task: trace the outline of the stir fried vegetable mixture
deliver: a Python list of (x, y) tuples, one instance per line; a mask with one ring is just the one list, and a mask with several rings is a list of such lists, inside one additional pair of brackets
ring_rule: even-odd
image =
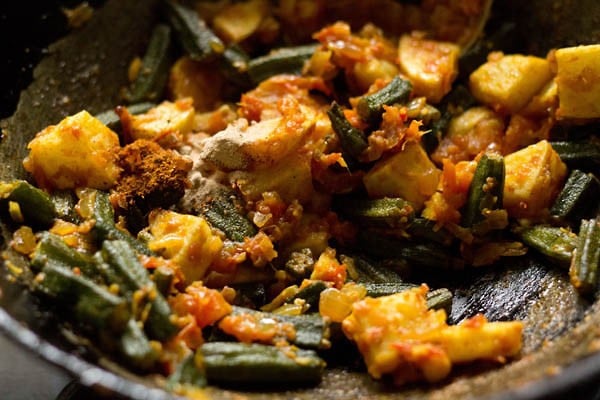
[(458, 70), (488, 6), (486, 2), (425, 1), (421, 4), (389, 2), (386, 14), (320, 1), (281, 1), (276, 7), (266, 0), (185, 2), (165, 1), (163, 22), (152, 32), (145, 55), (132, 61), (121, 106), (95, 116), (84, 110), (42, 130), (28, 145), (29, 154), (22, 164), (38, 187), (24, 181), (4, 182), (0, 188), (3, 207), (16, 227), (11, 247), (31, 260), (31, 287), (81, 333), (135, 372), (163, 376), (164, 387), (182, 394), (207, 384), (267, 383), (308, 385), (319, 383), (329, 351), (343, 345), (358, 354), (372, 378), (391, 377), (395, 384), (423, 380), (434, 383), (448, 377), (454, 364), (482, 360), (504, 361), (520, 353), (523, 322), (489, 322), (480, 314), (449, 327), (446, 319), (453, 295), (445, 288), (430, 289), (424, 282), (447, 271), (492, 268), (500, 258), (538, 254), (563, 267), (582, 296), (593, 294), (597, 288), (600, 239), (598, 211), (600, 144), (592, 122), (600, 116), (600, 44), (558, 49), (544, 57), (486, 51), (482, 64)]

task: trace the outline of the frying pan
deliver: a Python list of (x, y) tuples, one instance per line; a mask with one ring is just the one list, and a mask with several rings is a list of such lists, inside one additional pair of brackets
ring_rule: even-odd
[[(565, 273), (533, 255), (525, 259), (514, 260), (489, 268), (470, 271), (449, 284), (456, 296), (449, 318), (455, 322), (481, 311), (491, 320), (522, 319), (526, 321), (522, 357), (503, 366), (479, 364), (474, 367), (457, 367), (450, 378), (437, 385), (415, 385), (400, 389), (392, 389), (371, 379), (364, 373), (342, 366), (335, 366), (326, 372), (320, 385), (310, 389), (237, 391), (232, 389), (208, 388), (207, 396), (217, 399), (238, 398), (239, 393), (251, 399), (386, 399), (399, 398), (422, 399), (474, 398), (481, 399), (547, 399), (577, 396), (594, 385), (600, 374), (600, 301), (587, 301), (575, 293)], [(33, 83), (22, 93), (14, 115), (1, 123), (2, 133), (0, 144), (0, 180), (27, 179), (20, 163), (26, 154), (26, 143), (41, 129), (85, 108), (92, 113), (103, 111), (119, 103), (118, 89), (125, 84), (128, 61), (143, 51), (147, 37), (158, 17), (159, 0), (109, 0), (86, 26), (52, 45), (48, 54), (36, 68)], [(32, 295), (26, 287), (8, 273), (6, 263), (0, 272), (0, 328), (4, 334), (42, 358), (65, 369), (83, 384), (112, 395), (133, 399), (173, 399), (172, 395), (153, 385), (151, 381), (121, 369), (106, 355), (89, 346)], [(522, 2), (496, 1), (490, 23), (511, 20), (517, 23), (519, 35), (512, 41), (510, 51), (520, 51), (542, 55), (551, 47), (600, 42), (600, 4), (595, 0), (537, 0)], [(0, 227), (4, 249), (10, 238), (12, 225), (3, 222)], [(8, 251), (5, 256), (13, 265), (24, 266), (24, 260)]]

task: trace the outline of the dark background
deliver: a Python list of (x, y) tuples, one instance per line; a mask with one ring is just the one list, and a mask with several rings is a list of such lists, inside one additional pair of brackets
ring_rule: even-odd
[[(15, 109), (20, 91), (31, 82), (34, 67), (46, 51), (46, 46), (68, 33), (69, 29), (66, 18), (62, 11), (62, 7), (72, 8), (79, 4), (82, 0), (43, 0), (39, 1), (23, 0), (0, 2), (0, 66), (0, 119), (10, 116)], [(96, 0), (87, 0), (92, 7), (98, 7), (104, 1)]]

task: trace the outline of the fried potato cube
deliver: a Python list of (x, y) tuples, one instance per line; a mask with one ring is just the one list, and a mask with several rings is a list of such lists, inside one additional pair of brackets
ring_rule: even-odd
[(192, 97), (193, 105), (196, 111), (201, 112), (211, 111), (221, 103), (222, 92), (225, 82), (223, 77), (218, 68), (193, 60), (188, 57), (182, 57), (173, 64), (170, 71), (168, 85), (168, 91), (171, 99), (176, 100)]
[(258, 30), (264, 19), (269, 15), (270, 7), (268, 0), (250, 0), (250, 1), (231, 4), (219, 12), (213, 19), (213, 27), (216, 33), (227, 41), (236, 43), (240, 42), (249, 37)]
[(374, 198), (389, 197), (401, 197), (413, 203), (416, 208), (420, 209), (424, 203), (436, 190), (442, 172), (435, 166), (419, 143), (408, 142), (402, 151), (378, 162), (363, 178), (363, 182), (370, 197)]
[(171, 135), (186, 135), (193, 129), (195, 122), (195, 111), (190, 98), (186, 98), (173, 102), (165, 101), (145, 113), (136, 115), (131, 115), (128, 122), (124, 127), (129, 133), (133, 140), (143, 139), (150, 140), (159, 140), (165, 138)]
[(100, 121), (84, 110), (74, 115), (67, 117), (58, 124), (49, 126), (37, 134), (27, 147), (31, 151), (23, 163), (24, 168), (33, 175), (38, 185), (45, 189), (69, 189), (81, 187), (87, 187), (107, 190), (115, 184), (120, 172), (117, 162), (117, 155), (119, 147), (119, 139), (117, 135)]
[(475, 98), (497, 111), (509, 114), (514, 114), (523, 108), (552, 78), (552, 73), (549, 61), (539, 57), (519, 55), (503, 55), (499, 53), (492, 53), (489, 57), (487, 62), (474, 71), (470, 77), (470, 89)]
[(488, 322), (483, 315), (478, 315), (456, 326), (447, 326), (446, 321), (446, 313), (442, 310), (428, 310), (426, 302), (427, 286), (423, 286), (393, 295), (376, 298), (368, 297), (353, 304), (351, 314), (342, 321), (342, 329), (346, 336), (357, 343), (358, 348), (363, 356), (369, 372), (374, 378), (380, 378), (386, 374), (391, 374), (396, 384), (419, 380), (435, 382), (445, 378), (450, 372), (453, 363), (463, 363), (481, 359), (494, 360), (517, 355), (521, 348), (522, 323), (517, 321), (507, 322)]
[(567, 173), (567, 168), (558, 155), (553, 149), (549, 142), (543, 140), (511, 154), (505, 156), (505, 170), (504, 207), (512, 217), (521, 218), (533, 218), (542, 214), (544, 210), (551, 206), (553, 201), (560, 190)]
[(298, 200), (301, 204), (307, 204), (311, 199), (314, 192), (312, 177), (310, 157), (305, 154), (301, 154), (293, 153), (268, 169), (261, 169), (254, 171), (235, 171), (230, 175), (230, 179), (241, 191), (245, 199), (255, 201), (261, 198), (263, 192), (277, 192), (280, 197), (285, 201), (290, 203), (294, 200)]
[(164, 210), (154, 210), (149, 217), (149, 230), (152, 236), (148, 243), (148, 247), (162, 256), (178, 264), (182, 271), (188, 284), (201, 279), (205, 276), (209, 266), (219, 255), (224, 244), (218, 235), (213, 233), (207, 221), (201, 217)]
[(458, 60), (460, 53), (460, 47), (455, 44), (451, 43), (425, 39), (415, 35), (405, 35), (400, 38), (399, 49), (399, 63), (402, 71), (414, 85), (414, 93), (419, 96), (425, 96), (432, 103), (437, 103), (450, 91), (452, 83), (458, 74)]
[(588, 45), (558, 49), (555, 54), (558, 69), (556, 79), (558, 88), (559, 106), (557, 113), (558, 117), (571, 118), (600, 118), (600, 65), (598, 61), (600, 54), (600, 45)]

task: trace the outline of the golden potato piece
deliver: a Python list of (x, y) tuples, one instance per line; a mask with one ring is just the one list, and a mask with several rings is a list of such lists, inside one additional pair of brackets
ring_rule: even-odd
[(231, 4), (219, 12), (213, 19), (213, 27), (216, 33), (227, 41), (235, 43), (240, 42), (249, 37), (257, 31), (263, 21), (269, 14), (271, 6), (267, 0), (250, 0), (250, 1)]
[(452, 83), (458, 74), (458, 58), (460, 54), (460, 47), (455, 44), (426, 39), (413, 35), (405, 35), (400, 38), (399, 51), (399, 63), (402, 71), (414, 85), (414, 91), (417, 96), (426, 96), (429, 102), (436, 103), (440, 101), (444, 95), (450, 91)]
[(567, 168), (558, 155), (553, 149), (549, 142), (543, 140), (535, 144), (505, 156), (505, 172), (504, 205), (510, 216), (518, 218), (531, 218), (541, 215), (552, 203), (561, 188), (567, 173)]
[(81, 187), (88, 187), (98, 189), (108, 189), (115, 184), (120, 172), (116, 162), (119, 145), (119, 139), (117, 135), (100, 121), (84, 110), (72, 116), (66, 117), (57, 125), (52, 125), (39, 132), (27, 147), (31, 151), (23, 163), (24, 168), (33, 175), (38, 185), (45, 189), (69, 189)]
[(187, 283), (202, 279), (206, 274), (208, 268), (214, 259), (218, 257), (223, 246), (222, 240), (212, 232), (210, 227), (204, 218), (165, 210), (157, 210), (150, 213), (149, 221), (149, 230), (153, 237), (148, 243), (148, 247), (162, 256), (173, 261), (179, 265)]
[(171, 68), (169, 77), (168, 88), (169, 94), (171, 99), (176, 100), (191, 97), (193, 101), (194, 108), (199, 112), (211, 111), (221, 103), (222, 92), (225, 82), (223, 77), (219, 70), (212, 65), (203, 64), (186, 57), (180, 57)]
[(408, 142), (402, 151), (380, 161), (364, 176), (363, 181), (369, 196), (373, 198), (390, 197), (401, 197), (413, 203), (418, 210), (423, 206), (424, 202), (435, 193), (442, 172), (434, 165), (419, 143)]
[(556, 79), (558, 88), (559, 106), (557, 113), (558, 117), (571, 118), (600, 118), (600, 65), (597, 61), (600, 57), (600, 45), (588, 45), (559, 49), (555, 53), (558, 70)]
[(195, 122), (195, 112), (191, 98), (176, 100), (175, 102), (165, 101), (145, 113), (137, 115), (130, 115), (128, 124), (124, 124), (124, 130), (126, 130), (133, 140), (143, 139), (160, 141), (160, 139), (166, 138), (171, 135), (186, 135), (193, 129)]
[(550, 63), (545, 59), (533, 56), (515, 55), (503, 55), (499, 53), (492, 53), (488, 61), (472, 73), (470, 77), (470, 88), (475, 98), (497, 111), (512, 114), (522, 109), (552, 78)]
[(446, 321), (446, 313), (442, 310), (428, 310), (426, 302), (427, 286), (423, 286), (393, 295), (376, 298), (368, 297), (353, 304), (351, 314), (342, 321), (342, 328), (346, 336), (357, 343), (358, 348), (363, 356), (369, 372), (374, 378), (379, 378), (386, 374), (391, 374), (396, 384), (419, 380), (434, 382), (445, 378), (450, 372), (453, 363), (462, 363), (481, 359), (496, 360), (504, 357), (517, 355), (521, 348), (522, 323), (517, 321), (509, 322), (488, 322), (483, 315), (478, 315), (455, 326), (447, 326)]

